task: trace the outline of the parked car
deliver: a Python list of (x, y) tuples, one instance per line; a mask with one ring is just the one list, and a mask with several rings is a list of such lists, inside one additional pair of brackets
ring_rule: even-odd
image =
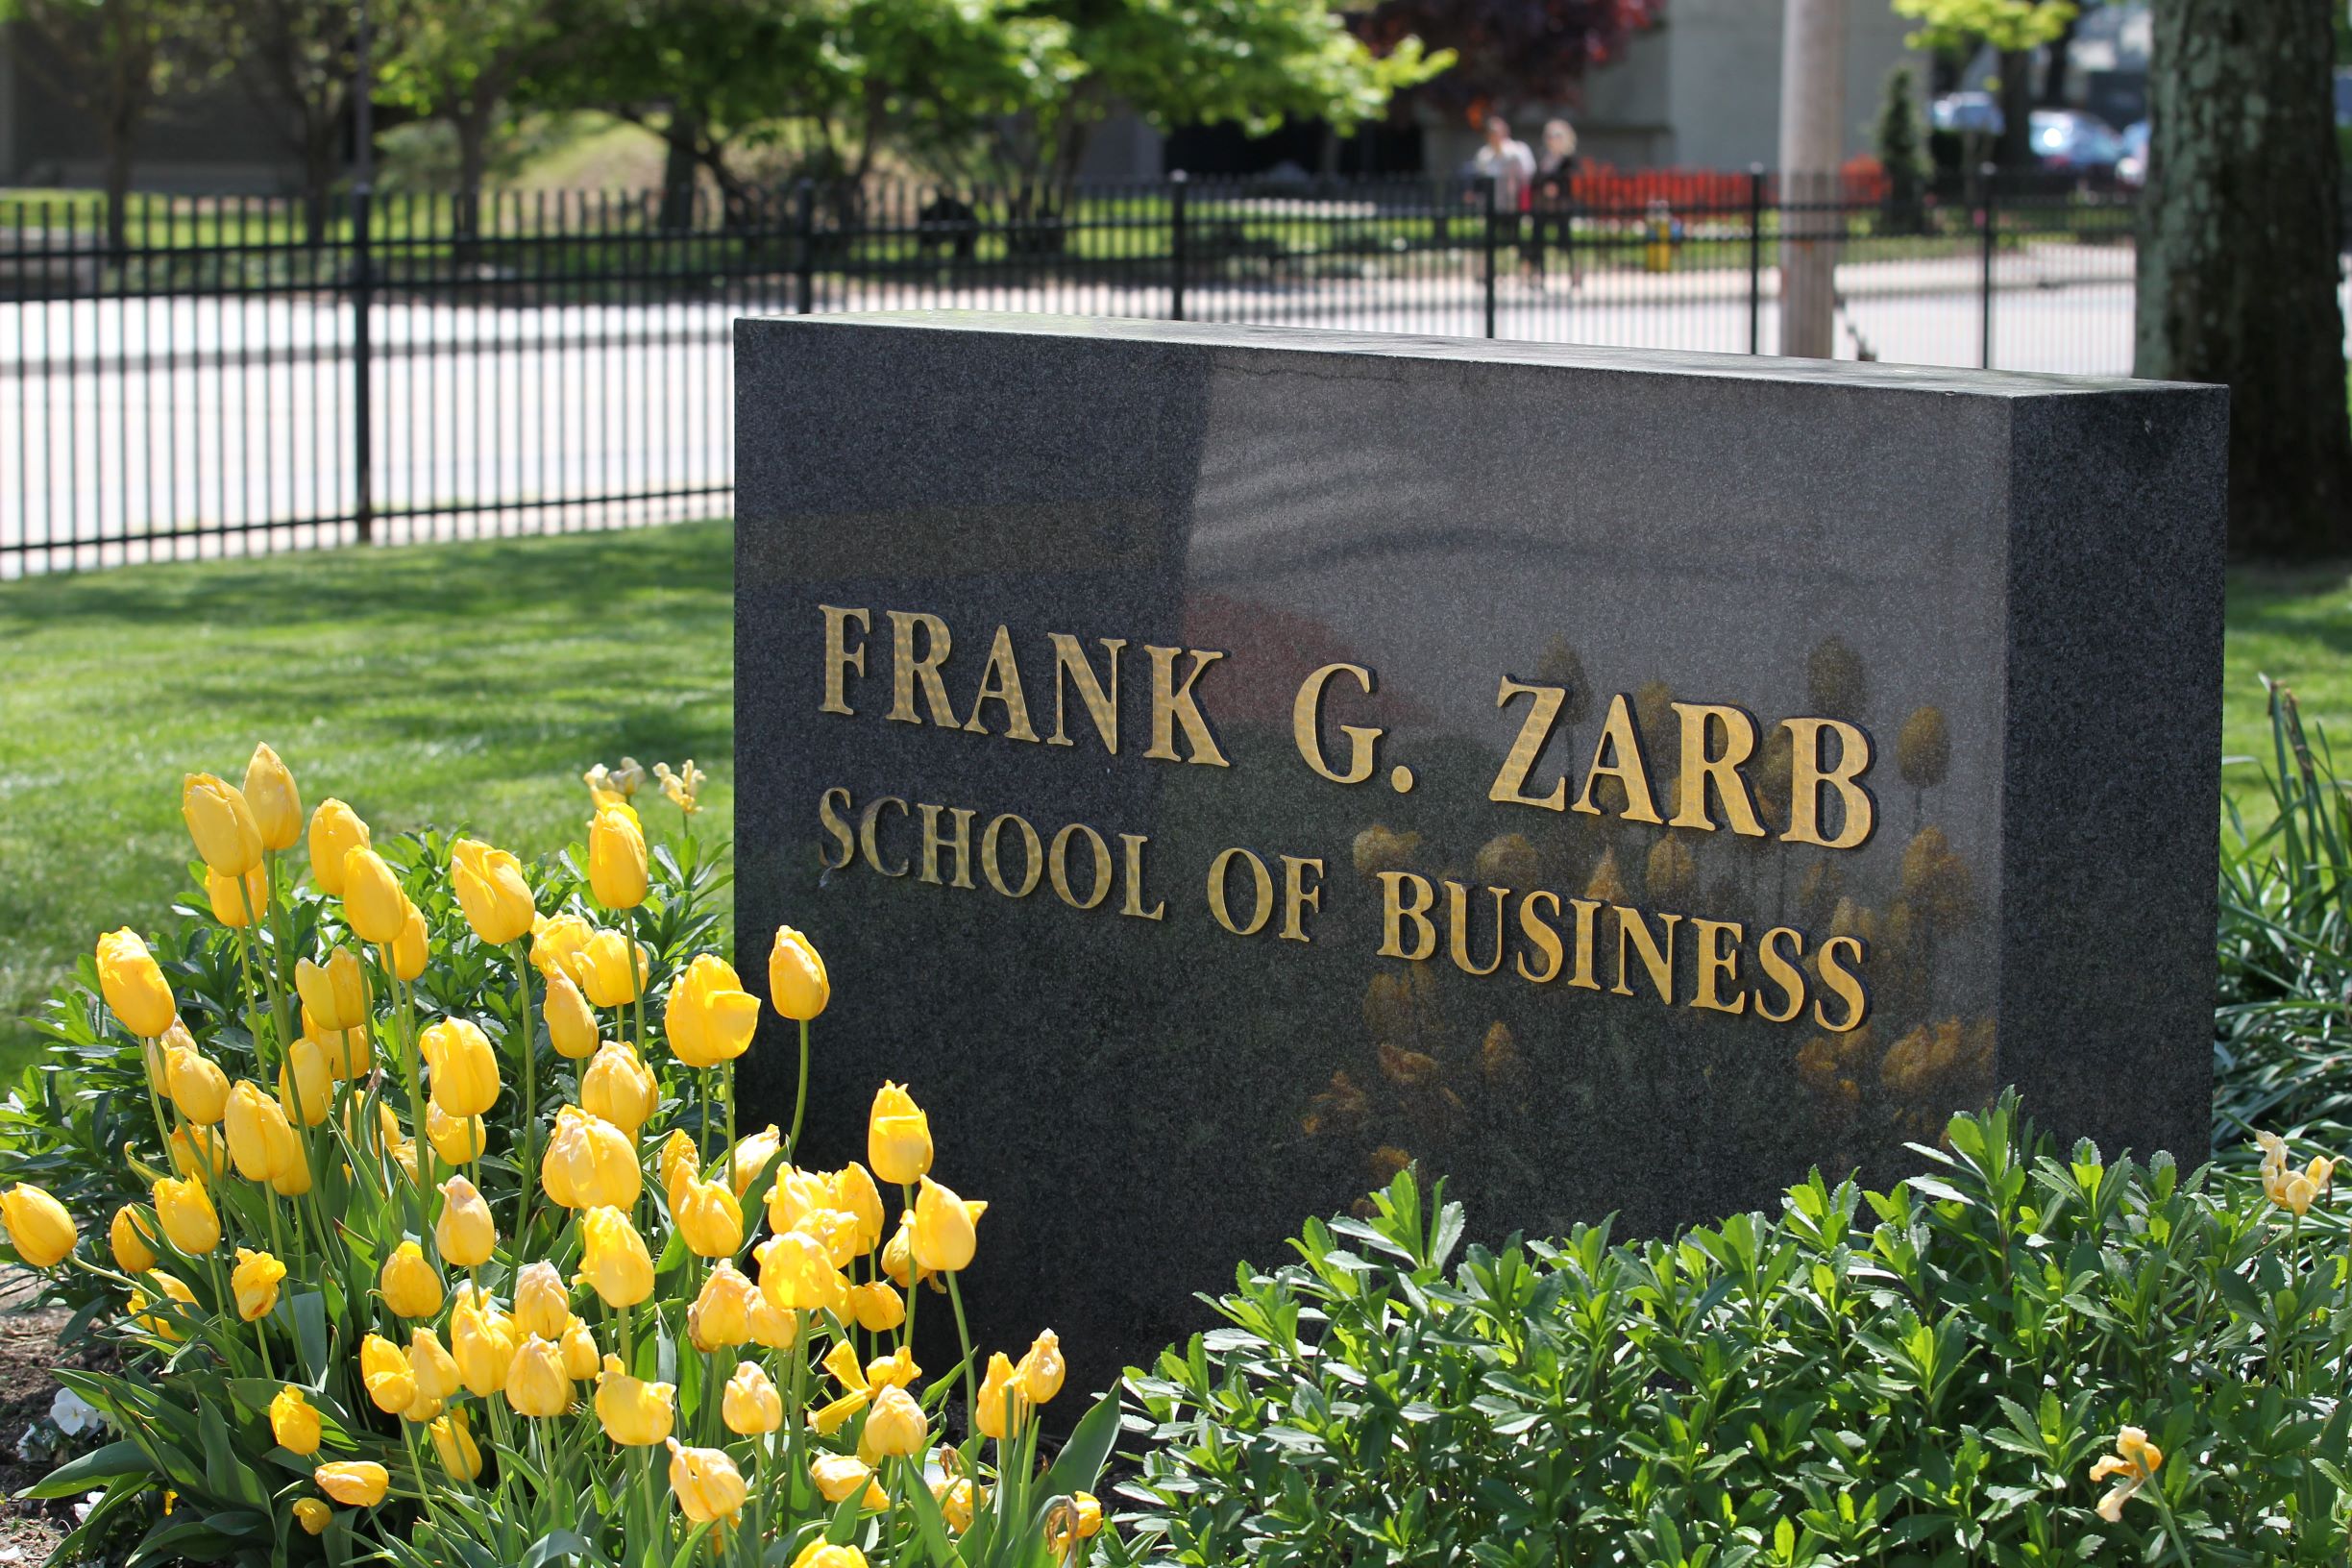
[(2148, 169), (2149, 123), (2144, 119), (2127, 126), (2120, 134), (2123, 151), (2116, 165), (2116, 176), (2119, 184), (2136, 189), (2144, 185)]
[(1998, 103), (1993, 94), (1978, 90), (1965, 90), (1945, 94), (1933, 100), (1928, 112), (1932, 131), (1958, 134), (1972, 134), (1997, 137), (2004, 128), (2005, 120)]
[(2030, 114), (2029, 140), (2037, 164), (2045, 169), (2073, 170), (2095, 174), (2114, 174), (2124, 153), (2123, 139), (2105, 122), (2091, 114), (2069, 110), (2037, 110)]

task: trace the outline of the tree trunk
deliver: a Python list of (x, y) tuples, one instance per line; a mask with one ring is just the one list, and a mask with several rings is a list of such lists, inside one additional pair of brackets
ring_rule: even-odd
[(457, 178), (452, 217), (456, 261), (462, 267), (472, 266), (478, 258), (482, 190), (485, 180), (492, 113), (478, 103), (468, 102), (452, 117), (457, 151)]
[(2030, 51), (2002, 51), (1998, 57), (1999, 102), (2004, 119), (1995, 160), (2003, 171), (2030, 168), (2034, 162), (2030, 137), (2030, 119), (2033, 104), (2031, 75), (2032, 55)]
[(338, 162), (336, 129), (331, 120), (323, 128), (315, 122), (305, 127), (303, 150), (303, 186), (302, 195), (306, 244), (313, 248), (324, 244), (330, 223), (330, 204)]
[(683, 230), (692, 226), (701, 128), (699, 118), (682, 107), (673, 109), (664, 129), (665, 155), (659, 220), (663, 230)]
[(2340, 158), (2333, 118), (2331, 17), (2328, 9), (2303, 0), (2155, 0), (2150, 103), (2152, 136), (2138, 264), (2136, 373), (2144, 377), (2228, 383), (2231, 388), (2229, 545), (2234, 556), (2309, 557), (2352, 551), (2352, 423), (2348, 423), (2342, 317), (2339, 303), (2340, 227)]
[(2078, 21), (2078, 14), (2067, 17), (2056, 37), (2046, 45), (2045, 72), (2037, 101), (2042, 107), (2066, 108), (2070, 63), (2070, 50)]

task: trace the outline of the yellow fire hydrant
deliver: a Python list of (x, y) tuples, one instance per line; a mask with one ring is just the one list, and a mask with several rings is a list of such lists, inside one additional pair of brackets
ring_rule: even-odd
[(1679, 227), (1663, 198), (1657, 198), (1648, 205), (1645, 225), (1648, 236), (1645, 252), (1645, 269), (1655, 274), (1671, 271), (1674, 264), (1674, 254), (1679, 239)]

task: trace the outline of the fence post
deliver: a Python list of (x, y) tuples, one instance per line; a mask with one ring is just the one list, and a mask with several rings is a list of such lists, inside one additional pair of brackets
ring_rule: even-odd
[(813, 182), (803, 177), (796, 185), (795, 230), (796, 237), (796, 312), (804, 315), (812, 313), (814, 306), (814, 200)]
[(1482, 238), (1484, 265), (1483, 300), (1484, 336), (1492, 340), (1496, 335), (1496, 311), (1497, 279), (1496, 257), (1497, 181), (1489, 175), (1481, 180), (1485, 216)]
[(1180, 322), (1186, 320), (1186, 282), (1188, 256), (1187, 233), (1188, 175), (1181, 169), (1170, 174), (1170, 255), (1172, 275), (1170, 319)]
[(1997, 168), (1989, 162), (1982, 166), (1983, 199), (1982, 248), (1980, 282), (1981, 306), (1980, 334), (1980, 367), (1986, 369), (1994, 367), (1994, 290), (1997, 211), (1996, 200)]
[(1748, 240), (1749, 334), (1751, 355), (1760, 355), (1761, 221), (1764, 208), (1765, 169), (1761, 162), (1752, 163), (1749, 173), (1749, 232)]
[(354, 186), (352, 298), (354, 317), (354, 409), (355, 517), (357, 543), (364, 545), (374, 542), (372, 474), (372, 274), (371, 221), (372, 192), (369, 183), (360, 182)]

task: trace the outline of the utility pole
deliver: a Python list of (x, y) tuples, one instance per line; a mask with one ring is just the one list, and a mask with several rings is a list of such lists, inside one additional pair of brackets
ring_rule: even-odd
[(1844, 92), (1846, 0), (1785, 0), (1779, 127), (1779, 248), (1780, 281), (1779, 352), (1790, 356), (1834, 357), (1834, 286), (1838, 241), (1843, 225), (1839, 173), (1845, 123)]

